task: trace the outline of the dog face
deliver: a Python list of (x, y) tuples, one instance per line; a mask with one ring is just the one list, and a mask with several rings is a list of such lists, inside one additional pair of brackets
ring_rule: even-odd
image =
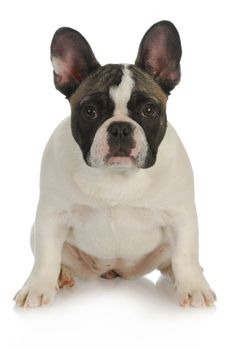
[[(96, 72), (86, 79), (70, 99), (72, 114), (72, 132), (76, 142), (80, 145), (84, 158), (88, 165), (95, 167), (101, 167), (108, 166), (116, 168), (128, 168), (135, 167), (145, 168), (153, 165), (155, 161), (158, 147), (163, 138), (166, 128), (166, 116), (165, 112), (166, 96), (163, 92), (151, 78), (145, 74), (142, 74), (135, 66), (112, 65), (108, 65), (98, 69)], [(147, 81), (148, 88), (143, 90), (143, 84)]]
[(180, 69), (181, 47), (179, 35), (173, 24), (164, 20), (151, 27), (142, 39), (135, 65), (120, 65), (112, 64), (100, 67), (87, 41), (77, 32), (69, 28), (60, 28), (54, 35), (51, 46), (51, 55), (54, 72), (55, 87), (67, 96), (71, 106), (71, 121), (72, 135), (80, 147), (85, 162), (92, 167), (108, 167), (117, 169), (142, 168), (152, 167), (155, 162), (158, 148), (165, 134), (167, 122), (166, 115), (166, 104), (168, 95), (179, 81), (180, 77)]

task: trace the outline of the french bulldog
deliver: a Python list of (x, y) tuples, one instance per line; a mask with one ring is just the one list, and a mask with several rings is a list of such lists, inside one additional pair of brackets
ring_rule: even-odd
[(140, 44), (138, 54), (134, 65), (116, 64), (100, 65), (87, 41), (79, 32), (67, 27), (59, 28), (53, 36), (51, 47), (51, 58), (56, 89), (65, 95), (71, 106), (71, 116), (62, 121), (50, 137), (43, 155), (40, 182), (40, 196), (35, 220), (31, 233), (31, 245), (35, 260), (31, 274), (15, 298), (16, 306), (32, 307), (48, 305), (52, 302), (59, 288), (74, 286), (76, 276), (83, 279), (114, 278), (135, 279), (157, 269), (169, 277), (174, 284), (180, 306), (212, 306), (217, 298), (205, 278), (198, 259), (198, 227), (194, 196), (193, 173), (187, 154), (174, 128), (167, 122), (166, 105), (170, 91), (180, 82), (180, 61), (182, 53), (180, 38), (176, 27), (170, 21), (160, 21), (152, 26), (145, 34)]

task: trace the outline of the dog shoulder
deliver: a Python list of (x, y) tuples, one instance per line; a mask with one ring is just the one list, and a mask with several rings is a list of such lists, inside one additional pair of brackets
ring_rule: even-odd
[(194, 186), (193, 181), (193, 172), (189, 157), (182, 142), (179, 137), (176, 131), (170, 123), (168, 123), (167, 131), (163, 140), (158, 150), (157, 158), (153, 171), (153, 178), (157, 180), (153, 182), (158, 188), (158, 192), (161, 191), (166, 193), (165, 197), (173, 199), (176, 203), (176, 198), (184, 198), (185, 195), (193, 199)]
[(53, 132), (48, 141), (45, 148), (42, 159), (41, 165), (41, 169), (40, 184), (41, 190), (52, 188), (57, 188), (57, 192), (62, 183), (65, 183), (64, 179), (70, 174), (74, 171), (74, 167), (79, 163), (83, 161), (79, 148), (72, 137), (70, 121), (70, 116), (61, 122), (56, 128)]

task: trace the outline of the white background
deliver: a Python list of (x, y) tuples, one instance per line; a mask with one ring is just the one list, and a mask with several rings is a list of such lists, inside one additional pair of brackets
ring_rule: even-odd
[[(238, 30), (236, 1), (177, 1), (161, 0), (131, 1), (127, 0), (107, 1), (68, 0), (60, 1), (9, 1), (1, 2), (0, 15), (0, 56), (1, 122), (0, 126), (1, 202), (1, 303), (0, 314), (2, 327), (1, 347), (5, 349), (49, 349), (53, 348), (104, 349), (210, 349), (237, 349), (237, 320), (232, 317), (237, 315), (237, 234), (237, 138), (237, 98)], [(90, 43), (100, 63), (133, 63), (143, 34), (153, 23), (163, 19), (173, 20), (180, 33), (183, 48), (181, 84), (172, 92), (168, 107), (168, 119), (176, 128), (190, 156), (195, 175), (196, 200), (200, 226), (200, 261), (205, 270), (205, 274), (218, 296), (217, 307), (208, 309), (181, 309), (176, 303), (175, 295), (170, 284), (155, 272), (136, 282), (114, 281), (80, 282), (74, 289), (62, 291), (56, 299), (54, 305), (45, 309), (23, 310), (14, 309), (11, 298), (22, 285), (30, 271), (33, 261), (29, 244), (29, 231), (33, 221), (38, 198), (38, 185), (41, 155), (48, 137), (59, 122), (69, 114), (68, 103), (61, 94), (54, 89), (49, 54), (50, 41), (55, 30), (61, 26), (70, 26), (80, 31)]]

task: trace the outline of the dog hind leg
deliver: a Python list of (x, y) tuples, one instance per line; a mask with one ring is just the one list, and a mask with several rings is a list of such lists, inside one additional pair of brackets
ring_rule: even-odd
[(69, 288), (74, 286), (75, 282), (75, 280), (72, 273), (71, 274), (71, 270), (67, 267), (63, 265), (61, 265), (61, 271), (59, 276), (58, 281), (59, 288)]

